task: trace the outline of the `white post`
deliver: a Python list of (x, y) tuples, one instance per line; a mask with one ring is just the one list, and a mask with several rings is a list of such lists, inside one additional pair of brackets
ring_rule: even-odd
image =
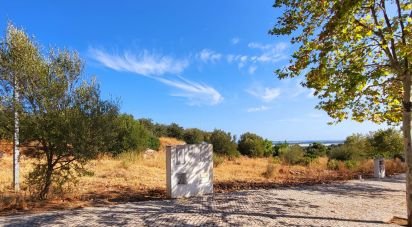
[(13, 147), (13, 185), (15, 192), (19, 192), (20, 188), (19, 173), (19, 157), (20, 153), (19, 148), (19, 118), (18, 107), (19, 97), (18, 86), (16, 78), (16, 76), (14, 76), (14, 88), (13, 92), (14, 104), (14, 126)]
[(374, 177), (380, 179), (385, 178), (385, 170), (384, 159), (382, 158), (378, 158), (374, 159)]

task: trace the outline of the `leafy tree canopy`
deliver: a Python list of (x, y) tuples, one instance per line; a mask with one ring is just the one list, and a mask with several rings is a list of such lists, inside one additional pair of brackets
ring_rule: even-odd
[(306, 78), (302, 85), (315, 90), (315, 95), (321, 99), (318, 108), (325, 110), (333, 118), (339, 121), (350, 118), (359, 121), (370, 120), (377, 123), (386, 122), (399, 122), (402, 117), (402, 102), (403, 80), (411, 75), (412, 45), (411, 41), (412, 33), (412, 2), (408, 0), (396, 0), (392, 1), (378, 0), (347, 0), (339, 1), (295, 0), (275, 0), (274, 7), (283, 9), (283, 14), (278, 18), (275, 27), (268, 32), (273, 35), (293, 35), (292, 42), (300, 47), (294, 54), (289, 66), (276, 71), (280, 78), (295, 77), (304, 74)]

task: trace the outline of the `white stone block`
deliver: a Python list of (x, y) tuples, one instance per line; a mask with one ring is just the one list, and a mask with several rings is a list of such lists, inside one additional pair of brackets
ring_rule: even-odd
[(192, 145), (186, 145), (168, 146), (166, 149), (166, 161), (167, 171), (166, 176), (167, 190), (167, 194), (169, 198), (189, 197), (213, 193), (213, 149), (211, 144), (196, 144)]
[(374, 177), (377, 178), (382, 179), (380, 178), (385, 178), (385, 168), (384, 159), (382, 158), (378, 158), (380, 159), (374, 159)]

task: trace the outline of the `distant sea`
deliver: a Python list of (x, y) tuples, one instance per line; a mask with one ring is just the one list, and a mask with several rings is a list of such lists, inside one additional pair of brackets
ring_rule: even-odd
[(318, 142), (316, 143), (320, 143), (326, 146), (342, 144), (344, 143), (344, 140), (288, 140), (284, 140), (282, 141), (272, 141), (274, 145), (275, 144), (282, 144), (286, 142), (288, 144), (296, 144), (304, 147), (308, 146), (313, 143)]

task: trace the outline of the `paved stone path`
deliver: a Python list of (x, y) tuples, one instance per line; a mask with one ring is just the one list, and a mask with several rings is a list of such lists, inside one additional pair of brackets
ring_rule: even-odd
[(266, 190), (241, 191), (233, 193), (223, 193), (210, 196), (188, 199), (147, 201), (123, 204), (105, 207), (92, 207), (69, 211), (59, 211), (42, 214), (0, 217), (0, 226), (91, 226), (111, 225), (148, 226), (227, 226), (231, 225), (240, 226), (384, 226), (394, 216), (406, 217), (405, 192), (405, 183), (404, 176), (382, 181), (370, 180), (328, 184), (312, 186), (285, 188)]

